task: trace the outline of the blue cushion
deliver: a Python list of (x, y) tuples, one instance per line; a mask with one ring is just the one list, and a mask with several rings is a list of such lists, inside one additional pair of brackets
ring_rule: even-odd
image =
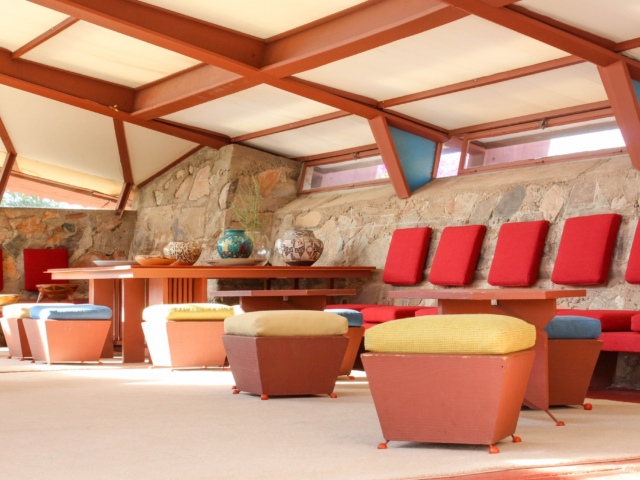
[(325, 309), (325, 312), (333, 313), (344, 317), (347, 319), (349, 327), (358, 327), (363, 325), (363, 314), (357, 310), (345, 309)]
[(544, 329), (547, 333), (549, 339), (596, 339), (600, 337), (601, 333), (601, 325), (599, 320), (590, 317), (566, 315), (556, 316), (547, 324)]
[(90, 304), (62, 304), (58, 306), (53, 306), (49, 305), (36, 305), (30, 308), (29, 313), (30, 318), (39, 319), (66, 320), (103, 320), (112, 318), (112, 311), (109, 307)]

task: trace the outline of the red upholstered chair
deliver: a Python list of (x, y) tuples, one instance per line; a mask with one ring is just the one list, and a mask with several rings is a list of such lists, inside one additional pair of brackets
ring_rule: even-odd
[[(416, 228), (396, 229), (392, 236), (383, 272), (382, 281), (388, 284), (405, 286), (416, 285), (422, 281), (432, 230), (430, 227), (414, 227)], [(338, 308), (362, 311), (365, 328), (390, 320), (414, 316), (415, 311), (424, 307), (365, 304), (338, 304), (336, 305), (327, 305), (326, 309), (334, 309)]]
[(447, 286), (464, 286), (471, 283), (480, 252), (486, 229), (485, 225), (470, 225), (466, 226), (450, 226), (443, 229), (440, 241), (437, 248), (428, 280), (434, 285)]
[(564, 285), (596, 285), (605, 283), (607, 279), (617, 235), (621, 220), (621, 214), (600, 214), (566, 219), (551, 278), (554, 283)]
[(538, 276), (540, 263), (549, 226), (549, 222), (545, 220), (538, 221), (506, 223), (501, 226), (488, 278), (488, 283), (494, 286), (526, 287), (534, 284)]
[(640, 221), (636, 228), (636, 229), (627, 264), (627, 269), (625, 275), (625, 280), (631, 284), (640, 284)]
[[(25, 290), (35, 292), (39, 292), (38, 302), (46, 298), (58, 301), (63, 300), (71, 301), (71, 294), (77, 289), (77, 285), (70, 285), (70, 290), (61, 292), (62, 288), (57, 288), (53, 285), (68, 285), (68, 280), (52, 280), (51, 275), (45, 271), (52, 268), (68, 268), (68, 253), (66, 249), (62, 248), (52, 248), (50, 249), (25, 249), (23, 253), (24, 263)], [(47, 297), (46, 291), (53, 291), (57, 298)]]

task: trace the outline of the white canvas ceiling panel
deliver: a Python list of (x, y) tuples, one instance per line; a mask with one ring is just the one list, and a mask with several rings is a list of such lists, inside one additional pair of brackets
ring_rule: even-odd
[(454, 129), (553, 110), (577, 106), (594, 102), (606, 101), (607, 97), (595, 66), (586, 63), (485, 86), (427, 99), (394, 107), (393, 110), (439, 126), (446, 129)]
[(349, 116), (271, 135), (254, 139), (244, 144), (292, 158), (315, 155), (368, 145), (375, 143), (373, 135), (367, 121), (359, 117)]
[(125, 132), (134, 182), (138, 184), (152, 176), (198, 146), (197, 144), (131, 124), (125, 124)]
[(24, 59), (131, 87), (138, 87), (200, 63), (195, 60), (156, 46), (85, 22), (78, 22), (24, 55)]
[(113, 180), (122, 181), (122, 175), (112, 119), (107, 117), (8, 87), (0, 86), (0, 114), (17, 153), (22, 157)]
[(300, 78), (369, 97), (380, 101), (481, 77), (567, 56), (565, 52), (478, 18), (467, 17), (460, 20), (390, 44), (296, 75)]
[(359, 4), (364, 3), (364, 0), (333, 0), (311, 1), (289, 0), (235, 0), (231, 2), (204, 0), (182, 0), (178, 3), (174, 0), (141, 0), (144, 2), (218, 25), (263, 39), (271, 37)]
[(66, 19), (68, 16), (57, 12), (23, 0), (1, 0), (0, 5), (0, 47), (13, 52)]
[(638, 27), (640, 23), (640, 0), (612, 0), (608, 1), (598, 0), (521, 0), (518, 5), (534, 12), (549, 16), (562, 22), (616, 42), (637, 38), (639, 34)]
[(191, 126), (210, 130), (233, 137), (244, 134), (283, 125), (337, 111), (334, 108), (266, 85), (261, 85), (235, 94), (224, 97), (163, 117), (167, 120)]

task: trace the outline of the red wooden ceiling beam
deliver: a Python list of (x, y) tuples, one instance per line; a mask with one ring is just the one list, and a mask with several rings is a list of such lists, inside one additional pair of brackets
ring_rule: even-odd
[(600, 66), (598, 67), (603, 84), (610, 100), (612, 108), (620, 130), (625, 142), (629, 156), (633, 165), (636, 170), (640, 170), (640, 108), (638, 101), (627, 66), (624, 62), (618, 62), (604, 67)]
[[(261, 64), (265, 43), (259, 39), (158, 8), (152, 5), (137, 1), (121, 0), (30, 0), (31, 2), (69, 15), (174, 51), (176, 43), (183, 43), (189, 53), (184, 54), (208, 63), (212, 56), (216, 57), (221, 67), (234, 72), (236, 65), (243, 65), (257, 67)], [(199, 57), (198, 52), (206, 53), (203, 57)], [(165, 39), (158, 32), (164, 32)]]
[(12, 172), (13, 167), (15, 163), (17, 155), (15, 152), (8, 152), (5, 159), (0, 176), (0, 202), (4, 195), (9, 180)]
[(0, 140), (9, 154), (15, 154), (17, 153), (11, 139), (1, 118), (0, 119)]
[(113, 119), (114, 126), (114, 130), (117, 144), (124, 182), (132, 184), (134, 183), (131, 164), (127, 142), (124, 124), (121, 120)]
[(48, 30), (44, 33), (38, 36), (12, 53), (12, 58), (18, 58), (65, 30), (79, 21), (77, 18), (68, 18)]
[(202, 64), (196, 67), (145, 86), (138, 89), (136, 94), (133, 115), (141, 119), (149, 120), (167, 115), (185, 109), (256, 86), (259, 82), (208, 64)]
[[(59, 92), (61, 98), (67, 95), (104, 106), (112, 106), (117, 105), (119, 110), (130, 111), (133, 107), (135, 93), (132, 89), (96, 79), (39, 64), (21, 59), (14, 59), (9, 51), (0, 49), (0, 83), (28, 91), (30, 90), (16, 85), (31, 85), (33, 89), (48, 90), (52, 92)], [(52, 99), (58, 100), (53, 93)]]
[(577, 64), (584, 63), (584, 60), (575, 56), (569, 56), (563, 58), (552, 60), (534, 65), (527, 66), (508, 71), (482, 77), (424, 91), (398, 97), (379, 102), (378, 106), (382, 108), (386, 108), (417, 101), (467, 90), (527, 76)]
[(621, 61), (628, 63), (635, 73), (640, 75), (640, 63), (619, 54), (612, 49), (601, 45), (602, 42), (594, 40), (594, 35), (590, 34), (578, 35), (578, 29), (556, 21), (550, 22), (545, 22), (537, 15), (523, 8), (514, 6), (500, 7), (491, 6), (480, 0), (442, 0), (443, 2), (461, 9), (469, 13), (507, 28), (584, 59), (599, 66), (605, 66)]
[(389, 129), (389, 126), (384, 116), (381, 115), (369, 120), (369, 124), (384, 163), (388, 174), (396, 194), (399, 198), (404, 199), (409, 198), (411, 194), (400, 160), (399, 156)]
[[(251, 63), (245, 63), (239, 54), (228, 57), (217, 48), (208, 49), (211, 43), (199, 36), (184, 31), (194, 26), (179, 16), (158, 10), (143, 3), (120, 0), (111, 0), (107, 2), (100, 0), (31, 0), (32, 2), (79, 18), (199, 60), (248, 78), (333, 107), (371, 120), (382, 114), (390, 118), (394, 115), (375, 108), (290, 78), (275, 78), (257, 68)], [(421, 136), (431, 139), (441, 138), (442, 134), (416, 123), (415, 128), (421, 130)], [(220, 37), (219, 41), (227, 37), (220, 36), (220, 28), (209, 25), (212, 37)], [(235, 45), (241, 41), (237, 38), (233, 49), (242, 50), (243, 45)], [(207, 25), (200, 24), (199, 34), (206, 30)], [(175, 24), (170, 22), (170, 18), (177, 18)]]
[(280, 78), (318, 67), (443, 25), (467, 16), (466, 13), (444, 4), (438, 0), (384, 0), (367, 4), (362, 8), (335, 17), (331, 20), (284, 37), (268, 44), (264, 56), (263, 71)]

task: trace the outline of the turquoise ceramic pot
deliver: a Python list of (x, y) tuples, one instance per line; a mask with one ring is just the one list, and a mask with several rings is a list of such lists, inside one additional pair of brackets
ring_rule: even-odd
[(217, 242), (217, 251), (221, 259), (222, 258), (249, 258), (253, 250), (253, 241), (245, 234), (244, 230), (227, 229)]

